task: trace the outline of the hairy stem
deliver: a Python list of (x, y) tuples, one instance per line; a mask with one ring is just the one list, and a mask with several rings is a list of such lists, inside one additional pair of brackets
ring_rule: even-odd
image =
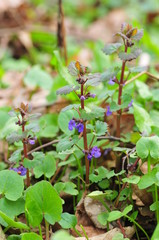
[[(25, 143), (25, 139), (23, 139), (23, 145), (24, 157), (27, 158), (28, 157), (27, 152), (27, 144)], [(29, 170), (27, 167), (27, 187), (31, 186), (30, 185), (30, 179), (29, 174)], [(22, 127), (22, 132), (25, 132), (25, 124), (23, 124)]]
[[(88, 184), (89, 186), (89, 160), (87, 158), (87, 152), (88, 148), (87, 139), (86, 126), (86, 122), (83, 122), (84, 127), (83, 134), (84, 149), (85, 153), (85, 158), (86, 174), (86, 181), (85, 179), (86, 183), (86, 189)], [(83, 96), (83, 92), (84, 92), (83, 90), (84, 86), (85, 85), (81, 84), (81, 96)], [(84, 109), (84, 100), (81, 99), (81, 109)]]
[[(124, 80), (124, 73), (125, 69), (126, 61), (123, 61), (122, 64), (121, 75), (119, 85), (118, 100), (118, 105), (121, 105), (122, 92), (123, 88)], [(120, 137), (120, 120), (122, 112), (120, 108), (117, 112), (117, 131), (116, 136), (119, 137)], [(127, 44), (125, 44), (125, 54), (127, 51)]]
[[(121, 75), (119, 85), (118, 100), (118, 105), (121, 105), (122, 93), (124, 81), (124, 73), (125, 69), (126, 61), (123, 61), (122, 64)], [(121, 116), (122, 112), (120, 108), (117, 112), (117, 117), (116, 132), (116, 137), (120, 138), (120, 124)], [(120, 172), (121, 168), (121, 164), (120, 159), (118, 156), (116, 159), (116, 172)], [(127, 51), (127, 43), (125, 43), (125, 54)]]

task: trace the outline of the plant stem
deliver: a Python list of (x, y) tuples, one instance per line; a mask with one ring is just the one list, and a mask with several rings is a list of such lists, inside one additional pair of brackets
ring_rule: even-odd
[(152, 172), (151, 171), (151, 157), (149, 153), (148, 158), (147, 165), (148, 169), (148, 173)]
[(140, 227), (140, 230), (144, 233), (148, 240), (150, 240), (149, 236), (148, 235), (144, 229), (132, 218), (131, 218), (127, 215), (124, 216), (127, 217), (129, 221), (133, 222), (139, 229)]
[(46, 240), (47, 240), (51, 239), (49, 237), (49, 224), (45, 219), (45, 230), (46, 236)]
[[(87, 152), (88, 148), (87, 141), (86, 124), (86, 122), (83, 122), (84, 127), (83, 134), (84, 149), (85, 153), (85, 158), (86, 174), (86, 181), (85, 179), (86, 183), (86, 189), (89, 184), (89, 160), (87, 158)], [(83, 96), (84, 84), (81, 84), (81, 96)], [(81, 99), (81, 109), (84, 109), (84, 100)]]
[[(27, 144), (25, 142), (25, 137), (23, 140), (23, 145), (24, 157), (27, 158), (28, 157), (27, 152)], [(29, 170), (27, 167), (27, 189), (30, 185), (30, 179), (29, 174)], [(25, 124), (26, 123), (22, 124), (22, 131), (24, 134), (25, 130)], [(22, 121), (23, 123), (23, 118)]]
[[(122, 63), (121, 75), (119, 83), (118, 99), (118, 103), (119, 107), (121, 105), (122, 93), (124, 81), (124, 73), (125, 69), (126, 61), (123, 60)], [(122, 112), (120, 108), (117, 112), (117, 116), (116, 131), (116, 137), (120, 138), (120, 123)], [(121, 164), (120, 159), (118, 156), (116, 159), (116, 172), (120, 172), (121, 168)], [(125, 54), (127, 51), (127, 43), (125, 43)]]
[(86, 239), (87, 240), (89, 240), (85, 230), (83, 226), (80, 224), (80, 226), (83, 232)]
[(157, 223), (159, 223), (159, 212), (158, 199), (158, 189), (156, 183), (155, 185), (155, 194), (156, 208), (156, 213)]
[[(121, 74), (119, 85), (118, 100), (118, 105), (121, 105), (122, 92), (124, 81), (124, 74), (126, 61), (122, 61), (122, 65)], [(120, 138), (120, 121), (121, 115), (122, 113), (120, 108), (117, 112), (117, 131), (116, 136)], [(127, 43), (125, 43), (125, 54), (127, 51)]]
[(39, 233), (42, 238), (42, 231), (40, 223), (39, 225)]

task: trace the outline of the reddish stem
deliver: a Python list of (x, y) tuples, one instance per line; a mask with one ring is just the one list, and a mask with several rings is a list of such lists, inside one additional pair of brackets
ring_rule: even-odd
[[(124, 78), (124, 74), (126, 61), (124, 61), (123, 60), (122, 65), (121, 75), (119, 85), (118, 101), (118, 105), (121, 105), (122, 89), (123, 89)], [(116, 136), (119, 137), (120, 137), (120, 120), (122, 112), (120, 108), (117, 112), (117, 129)], [(125, 44), (125, 54), (127, 51), (127, 44)]]
[[(89, 160), (87, 158), (87, 152), (88, 148), (87, 139), (86, 126), (86, 122), (84, 122), (83, 125), (84, 125), (83, 136), (84, 148), (85, 154), (85, 158), (86, 174), (86, 188), (89, 184)], [(84, 109), (84, 100), (81, 99), (81, 109)], [(84, 85), (82, 83), (81, 85), (81, 96), (83, 96), (83, 89)]]
[[(27, 144), (25, 142), (25, 137), (23, 140), (23, 145), (24, 157), (27, 158), (28, 157), (27, 152)], [(30, 185), (29, 169), (27, 167), (27, 187), (31, 186)], [(26, 131), (25, 130), (25, 123), (23, 123), (22, 126), (22, 132)], [(23, 116), (22, 118), (22, 123), (23, 121)]]
[(125, 239), (127, 237), (125, 233), (125, 231), (122, 225), (121, 224), (120, 219), (118, 219), (117, 222), (120, 229)]
[[(126, 61), (122, 61), (122, 66), (121, 75), (119, 83), (118, 101), (118, 105), (121, 105), (122, 92), (123, 88), (124, 80), (124, 73), (125, 69)], [(120, 108), (117, 112), (117, 122), (116, 127), (117, 125), (116, 130), (116, 137), (120, 138), (120, 123), (122, 112)], [(121, 168), (120, 158), (117, 157), (116, 160), (116, 172), (120, 172)], [(127, 51), (127, 43), (125, 43), (125, 54)]]

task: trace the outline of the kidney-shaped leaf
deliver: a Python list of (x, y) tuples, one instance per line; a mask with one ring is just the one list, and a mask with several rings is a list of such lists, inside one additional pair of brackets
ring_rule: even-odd
[(45, 181), (41, 181), (28, 189), (26, 193), (26, 200), (25, 209), (27, 216), (28, 214), (29, 223), (34, 227), (39, 226), (43, 218), (43, 217), (51, 224), (53, 224), (61, 219), (62, 207), (62, 201), (58, 194), (54, 188), (49, 182)]
[(0, 177), (1, 181), (0, 188), (0, 194), (4, 194), (6, 198), (12, 201), (15, 201), (22, 196), (23, 188), (24, 190), (24, 185), (23, 178), (15, 172), (11, 170), (2, 170), (4, 171), (0, 171)]
[(151, 137), (144, 137), (140, 138), (136, 145), (136, 150), (138, 155), (141, 159), (145, 159), (146, 158), (150, 155), (153, 159), (158, 159), (159, 157), (159, 137), (157, 136), (153, 136)]
[(37, 234), (32, 232), (33, 233), (26, 233), (22, 234), (22, 238), (20, 239), (25, 240), (42, 240), (42, 237), (38, 235)]

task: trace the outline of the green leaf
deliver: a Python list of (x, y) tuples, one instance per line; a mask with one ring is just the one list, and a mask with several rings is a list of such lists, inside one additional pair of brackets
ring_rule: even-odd
[(135, 67), (129, 68), (129, 71), (132, 73), (138, 73), (144, 71), (148, 70), (147, 69), (147, 67), (143, 66), (139, 66)]
[(120, 192), (120, 196), (119, 201), (125, 201), (129, 196), (131, 192), (130, 188), (126, 188), (124, 189)]
[(120, 70), (120, 68), (118, 67), (114, 67), (116, 68), (111, 68), (109, 69), (105, 72), (101, 74), (101, 81), (109, 81), (111, 77), (112, 79), (114, 76), (118, 76), (117, 75)]
[[(0, 207), (1, 211), (7, 215), (9, 217), (13, 219), (14, 219), (16, 215), (17, 216), (22, 213), (24, 213), (24, 203), (25, 203), (23, 199), (21, 198), (16, 201), (11, 201), (5, 198), (1, 198), (0, 201)], [(0, 218), (0, 224), (6, 227), (7, 225), (7, 223), (3, 220)]]
[(110, 222), (114, 221), (121, 218), (123, 215), (120, 211), (117, 210), (115, 211), (110, 212), (107, 220)]
[(6, 195), (5, 196), (8, 200), (15, 201), (22, 196), (22, 193), (24, 189), (24, 185), (23, 178), (15, 172), (11, 170), (4, 170), (0, 171), (0, 177), (1, 181), (0, 188), (0, 194)]
[(32, 154), (33, 158), (34, 159), (30, 160), (26, 158), (24, 158), (23, 164), (25, 165), (23, 166), (30, 169), (35, 167), (39, 165), (40, 165), (40, 164), (45, 157), (44, 153), (42, 152), (35, 152), (33, 153)]
[(8, 112), (8, 111), (11, 109), (7, 107), (3, 108), (5, 107), (1, 108), (0, 109), (0, 117), (1, 115), (0, 122), (0, 130), (4, 128), (2, 127), (4, 127), (6, 123), (9, 119), (10, 118)]
[(151, 91), (154, 103), (155, 102), (159, 102), (159, 89), (158, 88), (156, 89), (152, 89)]
[(125, 182), (129, 183), (136, 184), (139, 182), (140, 178), (139, 176), (134, 175), (132, 176), (128, 177), (130, 178), (123, 178), (122, 180), (125, 184)]
[(103, 212), (99, 214), (97, 218), (97, 219), (101, 225), (102, 224), (104, 226), (108, 225), (107, 224), (107, 221), (109, 214), (108, 212)]
[(139, 41), (143, 36), (143, 29), (138, 29), (137, 32), (137, 34), (131, 37), (132, 40)]
[(79, 109), (80, 105), (81, 104), (71, 104), (67, 106), (60, 111), (62, 112), (66, 112), (64, 111), (75, 109)]
[(71, 85), (72, 84), (74, 84), (74, 80), (70, 74), (69, 73), (67, 68), (63, 66), (63, 63), (62, 63), (60, 55), (58, 51), (54, 51), (53, 54), (54, 52), (54, 56), (57, 62), (57, 69), (60, 75), (67, 83)]
[(138, 184), (139, 189), (145, 189), (151, 186), (157, 182), (156, 173), (157, 173), (157, 169), (155, 168), (149, 173), (148, 173), (141, 177), (141, 178)]
[(91, 173), (89, 176), (89, 178), (91, 182), (95, 182), (95, 183), (99, 182), (103, 179), (106, 178), (106, 175), (109, 171), (105, 168), (102, 166), (97, 169), (95, 169), (95, 173)]
[(25, 209), (30, 225), (34, 227), (39, 226), (42, 221), (44, 217), (47, 222), (53, 225), (54, 224), (61, 219), (62, 207), (62, 201), (61, 199), (54, 188), (49, 182), (45, 181), (40, 181), (42, 182), (37, 183), (33, 186), (29, 187), (26, 192), (26, 198)]
[(36, 233), (30, 232), (32, 233), (27, 233), (21, 234), (22, 238), (20, 239), (25, 240), (42, 240), (42, 237), (36, 234)]
[(75, 130), (71, 131), (68, 128), (68, 124), (69, 122), (73, 117), (78, 118), (79, 118), (79, 117), (78, 113), (74, 110), (70, 110), (68, 111), (60, 112), (60, 113), (58, 117), (58, 125), (59, 127), (62, 131), (63, 132), (68, 135), (68, 136), (73, 135)]
[(154, 203), (150, 205), (150, 210), (152, 211), (156, 211), (158, 206), (159, 206), (159, 201), (155, 202)]
[(98, 136), (105, 135), (105, 134), (107, 131), (107, 123), (106, 122), (98, 121), (96, 123), (96, 135)]
[(104, 117), (105, 109), (104, 109), (100, 107), (95, 107), (90, 111), (91, 110), (87, 111), (82, 109), (81, 112), (81, 118), (85, 121), (89, 120), (88, 121), (92, 120), (96, 118)]
[(136, 145), (136, 147), (137, 155), (142, 159), (148, 158), (148, 157), (150, 153), (151, 158), (156, 159), (158, 159), (159, 157), (159, 150), (158, 152), (159, 146), (159, 137), (157, 136), (153, 136), (151, 137), (144, 137), (140, 138)]
[(131, 210), (132, 212), (133, 206), (131, 205), (127, 206), (123, 211), (123, 215), (127, 215)]
[(21, 240), (21, 236), (20, 235), (16, 235), (14, 234), (9, 236), (8, 236), (7, 240)]
[(122, 46), (124, 45), (118, 42), (116, 43), (114, 43), (106, 45), (102, 50), (106, 55), (109, 55), (115, 52)]
[(63, 240), (61, 239), (68, 240), (75, 240), (75, 238), (70, 235), (69, 234), (69, 233), (63, 230), (60, 230), (58, 231), (54, 234), (53, 235), (51, 238), (51, 240)]
[(148, 86), (144, 83), (140, 81), (136, 80), (135, 83), (141, 98), (146, 100), (150, 100), (152, 97), (152, 93), (150, 91)]
[(20, 134), (17, 132), (13, 132), (9, 135), (8, 135), (6, 139), (9, 143), (9, 144), (13, 144), (11, 143), (22, 141), (23, 137), (24, 138), (26, 134)]
[(155, 229), (155, 230), (152, 236), (151, 240), (158, 240), (159, 232), (159, 223), (158, 223), (156, 228)]
[(118, 55), (121, 60), (126, 61), (132, 61), (132, 60), (137, 58), (141, 53), (142, 52), (141, 49), (137, 48), (135, 49), (130, 53), (122, 52), (118, 53), (120, 54)]
[(27, 70), (30, 65), (29, 62), (24, 59), (19, 59), (17, 60), (13, 58), (7, 58), (2, 61), (2, 66), (4, 69), (5, 70), (20, 72), (23, 72)]
[(133, 102), (134, 112), (135, 122), (140, 131), (140, 132), (144, 132), (146, 131), (148, 133), (152, 132), (151, 131), (152, 121), (149, 115), (145, 109), (139, 106), (134, 103)]
[(44, 137), (49, 138), (55, 137), (59, 129), (58, 126), (57, 122), (58, 116), (57, 114), (46, 114), (40, 118), (39, 121), (40, 130), (39, 135), (40, 137)]
[(9, 159), (10, 162), (19, 162), (17, 161), (21, 160), (21, 153), (23, 149), (19, 149), (15, 151), (14, 151), (10, 158)]
[(29, 227), (25, 224), (20, 222), (16, 222), (10, 218), (4, 213), (1, 211), (0, 212), (0, 217), (4, 218), (2, 219), (9, 225), (7, 226), (20, 229), (24, 229), (29, 230)]
[(78, 136), (75, 135), (71, 140), (69, 137), (67, 137), (65, 138), (60, 140), (58, 144), (57, 143), (56, 148), (57, 152), (61, 152), (67, 150), (69, 150), (74, 144), (78, 143), (79, 139)]
[(123, 234), (119, 233), (115, 234), (115, 236), (111, 239), (114, 240), (129, 240), (129, 238), (124, 238)]
[(56, 170), (56, 163), (55, 159), (51, 154), (47, 154), (42, 160), (40, 164), (39, 165), (34, 167), (34, 170), (35, 178), (39, 178), (43, 175), (47, 178), (49, 178), (53, 176)]
[(73, 91), (75, 91), (79, 89), (79, 86), (70, 85), (66, 85), (68, 86), (65, 86), (57, 90), (56, 93), (58, 95), (62, 95), (62, 94), (66, 95)]
[(67, 182), (63, 183), (64, 182), (59, 182), (60, 183), (56, 183), (54, 186), (54, 187), (59, 194), (62, 192), (64, 192), (71, 195), (77, 195), (78, 193), (79, 192), (75, 189), (76, 187), (76, 185), (75, 184), (71, 182)]
[(52, 88), (53, 80), (52, 78), (46, 71), (42, 70), (40, 66), (36, 65), (37, 66), (32, 67), (29, 71), (25, 76), (24, 78), (24, 82), (27, 86), (31, 87), (30, 86), (37, 88), (35, 87), (40, 87), (47, 90), (50, 90), (51, 86)]
[(89, 86), (98, 86), (101, 82), (101, 77), (100, 79), (101, 75), (100, 73), (96, 73), (94, 74), (88, 74), (87, 79), (89, 80), (86, 81), (86, 85)]
[(62, 213), (60, 222), (59, 223), (63, 229), (75, 228), (75, 225), (76, 227), (77, 221), (76, 216), (68, 213)]

